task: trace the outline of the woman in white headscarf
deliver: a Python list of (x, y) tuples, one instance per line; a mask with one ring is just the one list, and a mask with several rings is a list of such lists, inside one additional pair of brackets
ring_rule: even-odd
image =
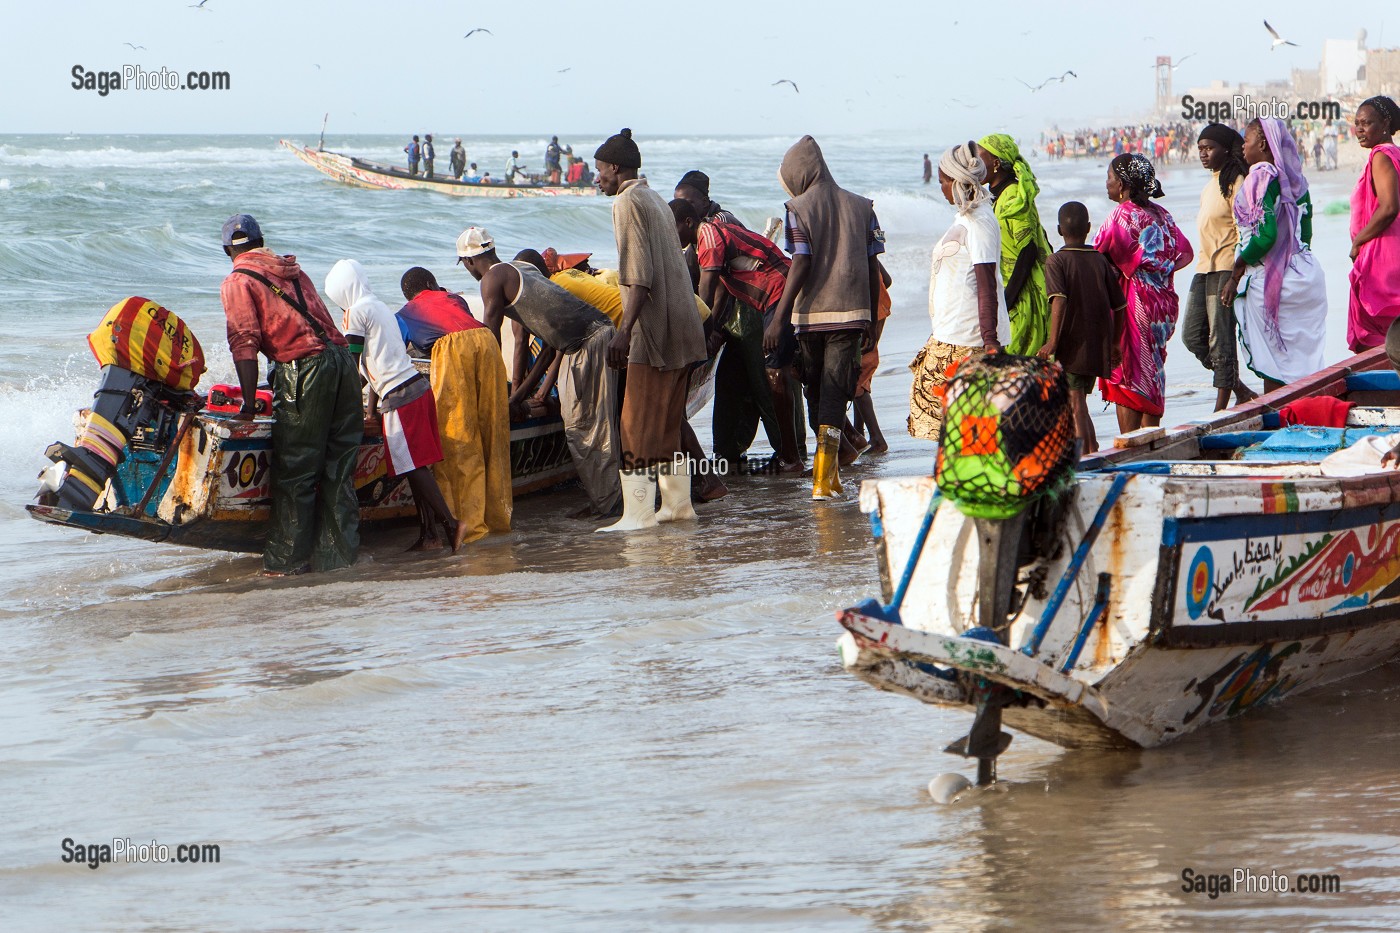
[(912, 436), (938, 442), (943, 418), (942, 392), (949, 368), (976, 352), (999, 352), (1010, 337), (1008, 313), (998, 271), (1001, 252), (1000, 234), (989, 192), (985, 189), (986, 168), (971, 140), (945, 152), (938, 165), (938, 178), (944, 198), (957, 209), (954, 221), (933, 250), (930, 287), (931, 337), (910, 366), (914, 373), (908, 429)]

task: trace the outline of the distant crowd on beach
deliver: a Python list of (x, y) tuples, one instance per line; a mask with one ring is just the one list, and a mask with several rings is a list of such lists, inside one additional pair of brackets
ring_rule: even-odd
[[(1159, 164), (1186, 163), (1195, 156), (1196, 131), (1190, 122), (1178, 121), (1158, 124), (1149, 123), (1097, 128), (1080, 128), (1068, 133), (1052, 130), (1041, 134), (1039, 150), (1049, 160), (1068, 158), (1093, 158), (1131, 154), (1144, 154)], [(1288, 126), (1303, 162), (1311, 160), (1316, 171), (1337, 169), (1338, 145), (1350, 138), (1350, 127), (1344, 120), (1332, 121), (1295, 121)], [(1238, 132), (1242, 132), (1244, 124), (1226, 123)]]
[[(1312, 252), (1313, 207), (1305, 172), (1310, 147), (1315, 164), (1336, 165), (1337, 126), (1291, 126), (1277, 118), (1260, 118), (1238, 129), (1222, 124), (1111, 128), (1042, 140), (1058, 156), (1061, 146), (1109, 158), (1105, 189), (1115, 206), (1091, 239), (1092, 221), (1084, 204), (1070, 200), (1055, 211), (1063, 248), (1053, 253), (1038, 211), (1036, 176), (1014, 140), (1000, 133), (953, 147), (938, 161), (938, 182), (958, 217), (934, 249), (930, 310), (933, 334), (916, 359), (910, 430), (937, 441), (942, 421), (941, 390), (950, 369), (975, 354), (1005, 350), (1057, 359), (1066, 369), (1079, 440), (1085, 453), (1098, 449), (1086, 398), (1095, 388), (1116, 407), (1122, 433), (1160, 425), (1166, 394), (1165, 358), (1181, 309), (1173, 274), (1195, 262), (1182, 323), (1184, 345), (1212, 375), (1218, 410), (1254, 396), (1239, 378), (1239, 349), (1268, 392), (1323, 369), (1328, 307), (1323, 271)], [(1368, 157), (1351, 199), (1350, 286), (1346, 340), (1353, 353), (1384, 345), (1394, 365), (1400, 365), (1400, 229), (1399, 152), (1392, 139), (1400, 125), (1400, 110), (1390, 98), (1378, 95), (1358, 106), (1351, 131)], [(1164, 196), (1155, 165), (1190, 142), (1209, 177), (1202, 189), (1195, 246), (1156, 199)], [(924, 156), (924, 180), (930, 181), (931, 163)]]

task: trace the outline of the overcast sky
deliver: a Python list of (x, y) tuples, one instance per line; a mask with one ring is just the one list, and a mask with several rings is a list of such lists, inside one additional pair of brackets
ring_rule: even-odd
[[(1233, 82), (1288, 77), (1290, 67), (1316, 67), (1324, 38), (1349, 38), (1367, 27), (1370, 47), (1387, 45), (1385, 14), (1391, 12), (1390, 45), (1400, 44), (1400, 6), (1368, 0), (1328, 3), (1281, 0), (1261, 5), (1003, 2), (971, 4), (805, 0), (801, 2), (634, 0), (605, 5), (544, 0), (518, 4), (365, 0), (206, 0), (205, 9), (190, 8), (193, 0), (0, 1), (5, 27), (0, 33), (0, 133), (312, 133), (329, 110), (334, 133), (396, 133), (443, 125), (479, 134), (611, 131), (625, 123), (646, 134), (853, 133), (890, 130), (933, 136), (964, 123), (969, 112), (1027, 133), (1049, 124), (1138, 115), (1152, 105), (1154, 56), (1190, 57), (1175, 74), (1176, 94), (1217, 77)], [(95, 72), (122, 68), (229, 71), (231, 91), (124, 91), (103, 96), (71, 87), (75, 64)], [(1271, 51), (1262, 18), (1301, 46)], [(1033, 94), (1024, 87), (1068, 69), (1079, 75)], [(476, 26), (492, 30), (465, 39)]]

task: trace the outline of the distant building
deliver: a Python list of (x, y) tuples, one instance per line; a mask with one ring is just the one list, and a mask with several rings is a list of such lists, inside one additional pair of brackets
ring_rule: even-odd
[(1366, 60), (1366, 76), (1364, 93), (1367, 97), (1382, 94), (1393, 96), (1400, 94), (1400, 48), (1368, 50)]
[(1291, 81), (1293, 92), (1299, 99), (1316, 99), (1323, 96), (1320, 69), (1305, 69), (1293, 68)]
[(1322, 61), (1319, 69), (1322, 95), (1345, 97), (1359, 95), (1366, 85), (1367, 54), (1365, 30), (1361, 30), (1355, 40), (1335, 39), (1324, 40)]

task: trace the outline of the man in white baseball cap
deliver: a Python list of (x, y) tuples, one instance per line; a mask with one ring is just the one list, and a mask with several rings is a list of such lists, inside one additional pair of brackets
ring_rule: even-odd
[(495, 246), (493, 238), (484, 228), (472, 226), (466, 229), (458, 237), (456, 243), (457, 260), (460, 264), (465, 260), (482, 255), (493, 250)]

